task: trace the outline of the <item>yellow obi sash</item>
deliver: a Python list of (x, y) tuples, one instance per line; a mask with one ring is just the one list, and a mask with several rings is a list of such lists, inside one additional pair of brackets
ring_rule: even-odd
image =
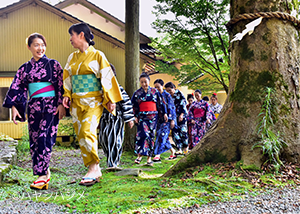
[(53, 85), (49, 82), (37, 82), (33, 83), (29, 83), (29, 86), (28, 84), (30, 98), (47, 97), (55, 97), (55, 90)]
[(102, 87), (101, 82), (99, 78), (96, 78), (95, 74), (88, 74), (84, 75), (72, 75), (72, 89), (73, 93), (89, 92), (98, 91), (102, 90)]

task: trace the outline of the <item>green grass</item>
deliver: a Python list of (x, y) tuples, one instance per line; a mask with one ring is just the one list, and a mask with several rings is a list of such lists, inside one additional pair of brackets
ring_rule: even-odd
[[(134, 159), (137, 157), (132, 153), (125, 152), (122, 157), (121, 167), (126, 168), (140, 168), (144, 170), (139, 177), (131, 176), (116, 176), (114, 172), (110, 172), (102, 171), (103, 175), (100, 182), (91, 187), (87, 187), (78, 185), (79, 179), (74, 184), (70, 184), (74, 179), (74, 172), (82, 176), (85, 174), (87, 169), (81, 165), (74, 165), (70, 167), (62, 168), (52, 168), (50, 189), (46, 191), (34, 191), (29, 188), (30, 183), (35, 180), (31, 169), (22, 168), (15, 166), (5, 178), (7, 183), (0, 188), (0, 200), (4, 200), (8, 198), (23, 199), (28, 199), (53, 203), (65, 206), (65, 211), (72, 212), (75, 210), (78, 212), (98, 213), (133, 213), (136, 211), (144, 212), (152, 208), (164, 208), (185, 207), (204, 204), (209, 202), (226, 201), (236, 198), (245, 198), (245, 192), (256, 195), (260, 187), (255, 185), (242, 176), (244, 172), (238, 167), (242, 163), (235, 164), (222, 164), (212, 165), (208, 164), (189, 169), (172, 178), (159, 177), (180, 159), (169, 161), (165, 160), (169, 155), (169, 153), (161, 155), (162, 163), (155, 163), (153, 168), (134, 164)], [(268, 186), (278, 186), (283, 184), (279, 183), (273, 174), (263, 174), (258, 172), (260, 180)], [(102, 158), (99, 166), (105, 167), (106, 158)], [(55, 150), (68, 151), (68, 149), (56, 147)], [(141, 163), (143, 165), (146, 161), (145, 156)], [(29, 153), (27, 153), (27, 160), (30, 160)], [(58, 160), (63, 161), (63, 156)]]

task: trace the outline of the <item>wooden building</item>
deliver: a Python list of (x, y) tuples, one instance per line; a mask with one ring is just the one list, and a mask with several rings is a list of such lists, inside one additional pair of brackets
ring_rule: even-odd
[[(0, 47), (3, 47), (0, 56), (0, 132), (17, 139), (22, 136), (22, 128), (27, 123), (19, 123), (16, 127), (10, 119), (10, 111), (2, 106), (3, 99), (7, 90), (11, 83), (16, 72), (20, 66), (32, 57), (31, 53), (27, 48), (25, 41), (29, 34), (36, 32), (43, 34), (47, 41), (47, 48), (46, 53), (47, 57), (57, 59), (64, 68), (68, 55), (76, 50), (71, 45), (69, 41), (69, 37), (68, 29), (72, 24), (85, 21), (41, 0), (21, 0), (18, 2), (0, 9), (0, 24), (1, 28), (0, 35)], [(95, 48), (104, 52), (108, 60), (115, 65), (119, 82), (124, 86), (125, 80), (125, 44), (118, 35), (114, 36), (90, 24), (91, 29), (94, 35)], [(145, 68), (147, 63), (155, 63), (154, 59), (143, 53), (140, 53), (140, 65), (141, 71)], [(141, 41), (147, 43), (151, 40), (144, 35), (141, 35)], [(114, 20), (111, 15), (107, 14), (107, 20)]]

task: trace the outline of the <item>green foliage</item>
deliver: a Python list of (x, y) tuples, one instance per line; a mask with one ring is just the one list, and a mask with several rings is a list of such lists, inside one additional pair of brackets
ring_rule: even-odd
[(18, 145), (16, 147), (17, 151), (20, 155), (20, 153), (25, 153), (29, 151), (30, 149), (29, 134), (28, 130), (28, 126), (26, 124), (24, 127), (23, 125), (22, 131), (22, 135), (21, 140), (18, 141)]
[[(288, 184), (285, 182), (278, 182), (273, 175), (260, 173), (259, 177), (254, 174), (257, 178), (255, 182), (244, 179), (250, 172), (244, 167), (244, 171), (240, 171), (242, 162), (237, 163), (217, 164), (200, 164), (199, 166), (184, 169), (179, 177), (165, 178), (160, 176), (173, 166), (180, 158), (170, 161), (166, 160), (170, 153), (164, 153), (161, 155), (162, 163), (155, 163), (153, 167), (148, 167), (144, 166), (146, 160), (145, 156), (139, 166), (134, 163), (136, 155), (131, 152), (123, 152), (120, 164), (121, 168), (139, 168), (143, 170), (139, 177), (133, 176), (116, 176), (114, 172), (109, 172), (102, 169), (103, 176), (100, 182), (90, 187), (79, 186), (78, 183), (83, 175), (87, 172), (87, 168), (77, 162), (82, 160), (79, 150), (70, 149), (54, 146), (51, 161), (51, 179), (48, 191), (40, 191), (30, 190), (29, 185), (37, 178), (32, 175), (32, 170), (30, 162), (30, 155), (25, 155), (20, 161), (20, 153), (18, 163), (21, 167), (15, 166), (5, 175), (4, 179), (5, 183), (0, 187), (0, 200), (7, 200), (7, 199), (19, 201), (27, 199), (62, 205), (66, 208), (60, 211), (71, 213), (139, 213), (137, 212), (145, 213), (150, 211), (150, 209), (161, 208), (191, 207), (197, 205), (207, 204), (216, 201), (228, 201), (234, 199), (241, 199), (245, 198), (245, 192), (252, 194), (257, 194), (262, 187), (253, 184), (259, 182), (262, 186), (269, 183), (267, 190), (275, 186)], [(100, 167), (106, 166), (106, 158), (100, 158)]]
[(252, 165), (246, 165), (242, 167), (244, 170), (253, 171), (261, 171), (259, 167), (258, 167), (254, 164), (250, 164)]
[(0, 132), (0, 141), (14, 141), (14, 139), (7, 135)]
[(75, 133), (73, 124), (71, 118), (66, 117), (60, 121), (64, 121), (62, 120), (67, 121), (69, 122), (64, 123), (60, 122), (58, 128), (57, 135), (59, 136), (63, 135), (64, 136), (75, 136)]
[[(159, 4), (154, 7), (157, 18), (152, 25), (158, 32), (163, 34), (163, 37), (153, 39), (152, 45), (159, 50), (164, 61), (168, 63), (167, 65), (162, 63), (156, 63), (156, 69), (160, 72), (170, 74), (183, 85), (187, 85), (193, 89), (199, 88), (203, 91), (219, 90), (223, 89), (228, 92), (228, 77), (230, 65), (230, 59), (228, 51), (229, 40), (225, 26), (226, 21), (225, 17), (229, 12), (229, 0), (215, 0), (211, 1), (199, 0), (156, 0)], [(174, 15), (173, 20), (163, 18), (163, 16), (170, 13)], [(198, 78), (207, 73), (209, 77), (199, 80)], [(174, 67), (174, 63), (180, 63), (180, 70)]]
[(273, 164), (276, 172), (278, 172), (280, 165), (284, 165), (280, 159), (280, 152), (284, 146), (288, 146), (280, 137), (280, 132), (274, 133), (271, 129), (274, 125), (273, 118), (276, 117), (275, 112), (275, 107), (276, 107), (273, 96), (275, 92), (272, 88), (266, 87), (266, 93), (265, 100), (262, 106), (262, 108), (258, 116), (259, 122), (257, 126), (257, 131), (260, 136), (261, 140), (252, 147), (252, 149), (257, 147), (262, 149), (263, 155), (267, 155), (267, 162)]

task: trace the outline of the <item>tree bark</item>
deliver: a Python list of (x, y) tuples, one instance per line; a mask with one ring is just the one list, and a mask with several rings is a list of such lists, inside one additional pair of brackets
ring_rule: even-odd
[[(126, 0), (125, 27), (125, 70), (126, 73), (125, 78), (125, 87), (126, 91), (131, 98), (133, 94), (137, 89), (139, 85), (140, 55), (140, 49), (139, 20), (139, 0)], [(126, 150), (133, 151), (134, 147), (136, 129), (134, 126), (131, 130), (127, 125), (125, 129), (124, 149)]]
[[(276, 110), (277, 114), (274, 119), (275, 123), (273, 128), (274, 132), (280, 131), (281, 138), (289, 145), (281, 154), (283, 159), (290, 162), (299, 162), (300, 147), (299, 132), (299, 109), (300, 105), (299, 82), (299, 33), (293, 24), (288, 21), (283, 21), (275, 18), (269, 19), (264, 18), (259, 26), (257, 26), (251, 35), (246, 34), (242, 40), (231, 43), (231, 67), (230, 74), (229, 95), (225, 103), (222, 111), (216, 122), (213, 126), (206, 134), (199, 144), (185, 157), (180, 160), (176, 165), (166, 172), (164, 176), (171, 176), (187, 168), (195, 166), (207, 162), (218, 162), (240, 160), (246, 165), (256, 164), (259, 168), (264, 161), (260, 149), (256, 148), (253, 151), (251, 148), (259, 139), (256, 128), (258, 123), (257, 119), (264, 100), (264, 91), (266, 87), (270, 87), (276, 90)], [(267, 12), (281, 11), (289, 13), (291, 4), (287, 5), (289, 1), (278, 0), (268, 1), (250, 0), (252, 1), (237, 0), (231, 2), (231, 18), (244, 13)], [(229, 32), (231, 39), (237, 32), (242, 32), (250, 20), (237, 22)]]

